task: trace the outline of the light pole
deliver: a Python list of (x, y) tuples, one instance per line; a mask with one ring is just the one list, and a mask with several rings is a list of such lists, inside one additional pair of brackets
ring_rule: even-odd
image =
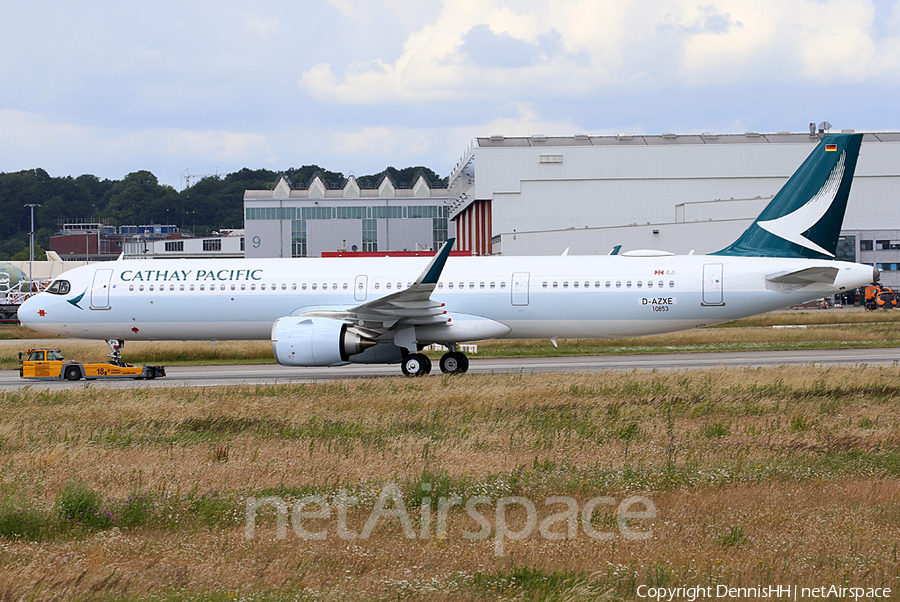
[(33, 290), (33, 272), (34, 250), (34, 208), (42, 206), (39, 204), (27, 204), (23, 206), (30, 209), (31, 217), (30, 240), (30, 244), (29, 249), (30, 249), (29, 272), (29, 285)]

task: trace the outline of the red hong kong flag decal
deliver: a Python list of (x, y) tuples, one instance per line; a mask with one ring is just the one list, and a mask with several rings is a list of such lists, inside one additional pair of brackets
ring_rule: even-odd
[(46, 311), (42, 309), (38, 311), (39, 316), (43, 317), (44, 316), (46, 315)]
[(135, 333), (137, 333), (139, 332), (139, 328), (135, 327), (134, 326), (131, 330)]

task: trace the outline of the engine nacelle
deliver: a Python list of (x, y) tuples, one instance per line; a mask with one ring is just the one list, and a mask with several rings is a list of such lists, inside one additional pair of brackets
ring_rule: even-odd
[(348, 330), (347, 325), (342, 322), (327, 318), (305, 317), (301, 315), (279, 318), (273, 325), (271, 337), (273, 353), (279, 364), (291, 366), (331, 366), (347, 363), (350, 357), (374, 346), (376, 342)]

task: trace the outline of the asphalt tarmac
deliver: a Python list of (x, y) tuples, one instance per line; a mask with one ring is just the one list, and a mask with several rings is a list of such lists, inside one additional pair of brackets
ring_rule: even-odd
[[(699, 369), (726, 366), (760, 366), (801, 365), (816, 366), (847, 365), (877, 365), (900, 366), (900, 348), (881, 349), (810, 350), (796, 351), (764, 351), (596, 356), (522, 358), (499, 359), (470, 357), (470, 374), (546, 373), (561, 372), (600, 372), (610, 370), (640, 370)], [(0, 370), (0, 390), (14, 390), (25, 386), (53, 390), (90, 386), (128, 388), (271, 384), (280, 383), (307, 383), (349, 378), (373, 378), (402, 375), (399, 365), (352, 365), (330, 368), (299, 368), (268, 364), (252, 365), (173, 366), (167, 368), (167, 377), (154, 380), (103, 380), (70, 382), (66, 381), (26, 381), (21, 379), (16, 370)], [(441, 376), (435, 360), (432, 374), (422, 378), (435, 378)]]

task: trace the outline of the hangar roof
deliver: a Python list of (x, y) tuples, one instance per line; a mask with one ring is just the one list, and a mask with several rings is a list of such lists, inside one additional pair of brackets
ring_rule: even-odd
[[(680, 144), (729, 144), (752, 143), (808, 143), (819, 139), (819, 134), (781, 132), (764, 134), (753, 132), (747, 132), (742, 134), (716, 134), (712, 133), (690, 134), (635, 135), (627, 134), (620, 134), (613, 136), (593, 136), (582, 134), (571, 136), (546, 136), (538, 134), (526, 137), (510, 137), (499, 135), (475, 138), (475, 143), (479, 148), (543, 147), (602, 146), (616, 145), (629, 146), (646, 146)], [(900, 132), (874, 132), (865, 134), (864, 141), (900, 142)], [(853, 133), (855, 130), (842, 130), (842, 133)]]

